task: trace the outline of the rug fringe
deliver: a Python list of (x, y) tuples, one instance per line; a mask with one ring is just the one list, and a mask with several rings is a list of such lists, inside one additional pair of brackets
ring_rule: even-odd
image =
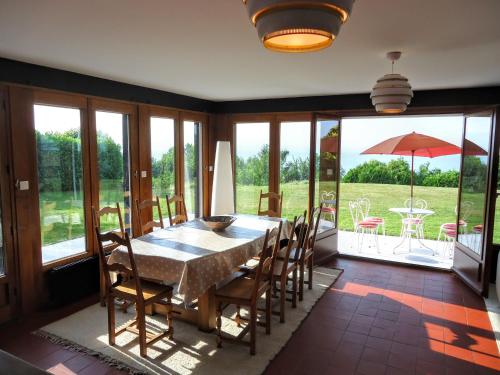
[(100, 362), (101, 362), (111, 367), (113, 367), (119, 370), (128, 372), (131, 375), (148, 375), (148, 373), (137, 369), (130, 366), (124, 363), (99, 352), (90, 349), (76, 343), (72, 341), (62, 338), (58, 336), (39, 329), (31, 333), (32, 334), (47, 340), (54, 344), (63, 346), (64, 348), (69, 350), (74, 351), (98, 358)]

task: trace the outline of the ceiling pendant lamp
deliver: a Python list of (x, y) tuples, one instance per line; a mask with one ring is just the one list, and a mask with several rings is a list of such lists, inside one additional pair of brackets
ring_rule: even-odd
[(338, 34), (342, 25), (349, 17), (355, 0), (308, 0), (243, 0), (252, 23), (256, 28), (259, 36), (265, 47), (271, 50), (282, 52), (309, 52), (321, 50), (331, 45)]
[(377, 112), (388, 114), (397, 114), (405, 112), (413, 97), (412, 89), (407, 78), (399, 74), (394, 74), (394, 64), (401, 56), (401, 52), (397, 51), (387, 53), (387, 57), (392, 63), (392, 73), (384, 75), (383, 77), (379, 79), (373, 88), (371, 95), (372, 104), (374, 105)]

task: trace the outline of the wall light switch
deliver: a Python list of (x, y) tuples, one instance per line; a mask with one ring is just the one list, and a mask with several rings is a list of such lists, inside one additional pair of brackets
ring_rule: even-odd
[(209, 167), (209, 172), (213, 172), (214, 170), (214, 168), (211, 164)]
[(147, 176), (147, 171), (141, 171), (141, 176), (142, 178), (146, 178)]
[(327, 169), (327, 174), (328, 176), (332, 176), (333, 174), (333, 169)]
[(29, 190), (29, 181), (19, 181), (19, 183), (18, 187), (20, 191), (24, 191)]

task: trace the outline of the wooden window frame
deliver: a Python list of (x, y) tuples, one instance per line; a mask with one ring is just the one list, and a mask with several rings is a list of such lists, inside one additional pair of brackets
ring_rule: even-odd
[[(50, 262), (43, 263), (42, 258), (41, 227), (39, 215), (36, 226), (38, 235), (38, 241), (40, 252), (40, 264), (42, 271), (44, 271), (72, 262), (88, 257), (93, 255), (93, 245), (92, 220), (90, 212), (92, 197), (90, 192), (91, 182), (91, 172), (88, 167), (90, 158), (88, 144), (89, 146), (88, 105), (86, 98), (78, 95), (41, 90), (33, 90), (33, 99), (32, 106), (41, 105), (52, 106), (62, 108), (72, 108), (80, 110), (80, 125), (82, 160), (84, 213), (85, 231), (85, 249), (80, 253), (60, 258)], [(35, 198), (39, 214), (39, 198), (38, 175), (33, 179), (34, 183), (32, 189), (37, 197)], [(35, 123), (33, 117), (33, 132), (35, 132)], [(37, 152), (35, 143), (35, 156)], [(34, 161), (35, 166), (37, 161)]]

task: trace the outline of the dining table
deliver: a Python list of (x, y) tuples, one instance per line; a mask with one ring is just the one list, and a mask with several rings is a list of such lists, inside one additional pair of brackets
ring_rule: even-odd
[[(131, 240), (131, 245), (139, 277), (166, 284), (173, 285), (175, 293), (174, 318), (179, 318), (197, 324), (200, 330), (209, 331), (215, 329), (216, 317), (214, 298), (215, 286), (231, 276), (236, 269), (261, 251), (267, 230), (277, 230), (281, 219), (263, 216), (236, 214), (234, 223), (222, 231), (214, 231), (207, 227), (200, 218), (180, 224), (157, 230)], [(126, 248), (118, 247), (111, 253), (108, 263), (119, 263), (130, 266)], [(163, 313), (161, 305), (155, 305), (150, 313)], [(286, 234), (287, 230), (282, 230), (282, 239)]]

